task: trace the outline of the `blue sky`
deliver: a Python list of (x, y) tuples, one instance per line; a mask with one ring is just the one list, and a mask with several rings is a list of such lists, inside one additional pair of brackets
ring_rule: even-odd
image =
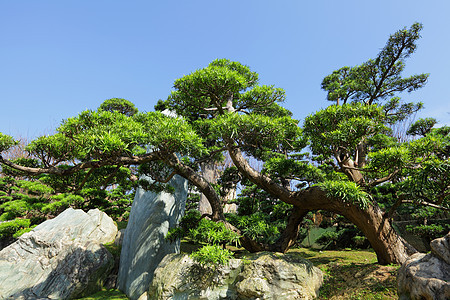
[(405, 74), (431, 73), (428, 84), (419, 91), (401, 96), (406, 101), (423, 101), (426, 107), (419, 115), (435, 117), (442, 124), (450, 125), (450, 98), (448, 94), (450, 62), (450, 1), (383, 0), (379, 1), (299, 1), (230, 0), (226, 1), (202, 0), (180, 1), (116, 1), (112, 0), (80, 1), (4, 1), (0, 2), (0, 102), (0, 132), (18, 137), (31, 138), (52, 132), (63, 119), (73, 116), (86, 109), (96, 109), (104, 99), (118, 97), (130, 100), (142, 111), (152, 111), (157, 99), (165, 99), (170, 93), (174, 80), (206, 65), (215, 58), (227, 58), (247, 65), (260, 74), (261, 84), (270, 84), (286, 89), (287, 99), (284, 106), (293, 111), (294, 117), (301, 120), (309, 114), (330, 104), (320, 86), (323, 77), (340, 67), (356, 65), (376, 56), (392, 33), (417, 21), (423, 23), (424, 27), (417, 51), (407, 62)]

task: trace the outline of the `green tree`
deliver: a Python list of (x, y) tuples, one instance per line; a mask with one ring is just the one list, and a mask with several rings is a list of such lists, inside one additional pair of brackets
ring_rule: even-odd
[[(401, 30), (392, 35), (375, 60), (371, 60), (360, 67), (350, 68), (351, 80), (341, 76), (327, 77), (324, 89), (339, 96), (329, 95), (329, 100), (346, 99), (307, 117), (301, 128), (290, 112), (279, 105), (285, 98), (283, 89), (258, 84), (258, 74), (241, 64), (224, 59), (215, 60), (207, 66), (175, 81), (174, 90), (167, 100), (158, 106), (168, 108), (184, 118), (170, 118), (158, 112), (138, 113), (128, 116), (115, 111), (86, 111), (63, 122), (55, 135), (38, 138), (29, 145), (28, 150), (44, 161), (41, 168), (22, 166), (0, 157), (0, 163), (30, 174), (49, 174), (67, 176), (112, 165), (128, 168), (140, 164), (142, 172), (148, 173), (162, 186), (175, 174), (181, 175), (206, 196), (212, 207), (211, 220), (222, 222), (241, 236), (240, 244), (250, 251), (270, 250), (285, 252), (296, 240), (301, 222), (309, 211), (324, 210), (342, 215), (359, 228), (370, 242), (381, 264), (401, 263), (415, 250), (396, 233), (391, 224), (392, 210), (409, 201), (448, 209), (448, 162), (449, 141), (448, 132), (433, 129), (424, 137), (409, 143), (400, 144), (393, 138), (387, 125), (400, 121), (421, 107), (421, 104), (401, 104), (396, 92), (416, 90), (426, 82), (427, 75), (417, 75), (405, 79), (400, 76), (404, 61), (415, 49), (421, 26), (415, 23), (410, 29)], [(199, 170), (200, 163), (222, 161), (224, 150), (230, 156), (239, 174), (271, 198), (290, 206), (286, 223), (274, 239), (265, 239), (263, 233), (267, 230), (275, 234), (275, 228), (264, 226), (265, 217), (246, 221), (260, 224), (252, 230), (239, 229), (226, 221), (222, 206), (220, 189), (204, 178)], [(372, 197), (373, 189), (384, 183), (396, 183), (395, 204), (384, 212)], [(439, 168), (433, 169), (435, 176), (426, 187), (420, 186), (426, 164), (432, 167), (434, 162), (441, 162)], [(0, 141), (0, 149), (7, 149), (14, 141), (4, 136)], [(73, 161), (61, 169), (54, 161)], [(261, 161), (261, 171), (252, 167), (251, 161)], [(440, 191), (441, 198), (433, 196), (434, 191)]]

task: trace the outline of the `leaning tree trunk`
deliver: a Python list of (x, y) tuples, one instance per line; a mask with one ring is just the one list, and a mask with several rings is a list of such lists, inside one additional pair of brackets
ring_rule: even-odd
[[(225, 138), (228, 145), (228, 150), (234, 163), (241, 173), (251, 181), (271, 194), (286, 203), (294, 205), (298, 210), (303, 211), (324, 210), (337, 213), (345, 217), (362, 231), (370, 243), (377, 255), (378, 262), (381, 264), (402, 264), (410, 254), (418, 252), (402, 238), (398, 234), (394, 229), (388, 219), (376, 205), (367, 204), (367, 208), (362, 208), (356, 203), (343, 202), (342, 200), (328, 197), (326, 193), (318, 187), (312, 187), (302, 191), (294, 192), (290, 191), (279, 184), (269, 177), (253, 169), (247, 162), (238, 148), (233, 147), (233, 140)], [(293, 225), (300, 223), (302, 218), (301, 213), (298, 218), (294, 218), (291, 228), (298, 231), (298, 227)], [(286, 236), (294, 236), (294, 232), (286, 232)]]
[(325, 210), (337, 213), (343, 216), (360, 229), (368, 240), (377, 255), (378, 263), (383, 264), (402, 264), (409, 256), (417, 251), (398, 234), (392, 226), (390, 221), (376, 205), (369, 205), (365, 208), (361, 208), (358, 204), (346, 203), (338, 199), (334, 199), (327, 196), (325, 192), (321, 190), (317, 187), (313, 187), (299, 194), (298, 204), (302, 209), (319, 210)]

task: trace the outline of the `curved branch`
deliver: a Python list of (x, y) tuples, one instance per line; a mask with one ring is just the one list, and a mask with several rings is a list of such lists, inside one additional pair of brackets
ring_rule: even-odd
[(436, 205), (436, 204), (424, 201), (420, 201), (420, 202), (412, 200), (405, 200), (401, 201), (404, 203), (408, 203), (419, 204), (432, 207), (435, 208), (444, 210), (449, 211), (450, 211), (450, 208), (444, 207), (445, 206)]
[(157, 160), (161, 159), (159, 152), (153, 152), (138, 156), (129, 156), (118, 157), (114, 159), (109, 160), (95, 161), (90, 161), (79, 163), (67, 169), (63, 169), (56, 166), (52, 166), (41, 168), (27, 167), (16, 164), (8, 160), (5, 160), (0, 154), (0, 163), (10, 167), (14, 169), (31, 175), (50, 174), (58, 175), (63, 176), (73, 174), (79, 171), (84, 169), (97, 168), (110, 165), (135, 165)]

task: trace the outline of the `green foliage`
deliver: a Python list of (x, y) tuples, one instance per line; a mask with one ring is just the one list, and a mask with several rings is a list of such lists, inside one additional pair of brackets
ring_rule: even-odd
[(367, 206), (372, 204), (372, 200), (370, 195), (366, 192), (361, 189), (356, 183), (348, 181), (324, 181), (316, 185), (328, 194), (326, 196), (337, 199), (345, 203), (355, 204), (364, 210)]
[(114, 112), (114, 111), (118, 112), (127, 116), (132, 116), (138, 112), (138, 110), (133, 103), (125, 99), (119, 98), (111, 98), (113, 99), (108, 99), (106, 100), (100, 105), (99, 110)]
[(26, 233), (31, 231), (31, 230), (37, 226), (38, 225), (33, 225), (33, 226), (26, 228), (24, 228), (20, 229), (13, 234), (13, 238), (17, 239), (22, 235)]
[(215, 222), (201, 217), (198, 211), (192, 210), (187, 212), (185, 216), (180, 221), (178, 226), (170, 229), (166, 237), (167, 240), (173, 241), (182, 237), (184, 237), (195, 243), (204, 244), (211, 244), (215, 245), (220, 244), (224, 245), (226, 244), (239, 245), (239, 240), (240, 236), (233, 231), (227, 228), (223, 222)]
[(322, 155), (326, 158), (333, 157), (338, 153), (344, 151), (351, 154), (357, 146), (362, 140), (376, 135), (390, 131), (384, 124), (385, 116), (381, 107), (377, 105), (366, 105), (359, 103), (353, 103), (340, 106), (330, 106), (307, 117), (304, 122), (304, 134), (310, 139), (312, 152), (316, 155)]
[(421, 118), (414, 123), (410, 126), (407, 132), (408, 135), (415, 135), (426, 136), (437, 122), (437, 120), (433, 118)]
[(44, 205), (41, 210), (43, 213), (48, 214), (56, 215), (60, 213), (66, 209), (71, 206), (78, 207), (80, 207), (83, 202), (84, 202), (84, 198), (79, 195), (76, 195), (64, 193), (65, 194), (61, 194), (50, 197), (52, 202)]
[(0, 217), (0, 221), (11, 220), (15, 218), (24, 216), (26, 213), (31, 207), (27, 201), (25, 200), (13, 200), (0, 205), (0, 210), (4, 212), (3, 213)]
[(30, 227), (31, 222), (27, 219), (17, 219), (13, 220), (0, 223), (0, 239), (11, 237), (18, 232), (23, 229)]
[(364, 237), (362, 233), (359, 229), (354, 226), (345, 225), (341, 226), (334, 231), (327, 231), (320, 235), (320, 237), (315, 242), (322, 246), (322, 250), (331, 250), (351, 248), (352, 249), (366, 249), (370, 247), (370, 245), (366, 237)]
[(215, 222), (204, 218), (199, 221), (197, 228), (190, 228), (187, 237), (194, 242), (198, 243), (219, 244), (228, 244), (239, 245), (239, 237), (236, 233), (229, 229), (225, 227), (224, 223), (220, 222)]
[(220, 245), (231, 244), (238, 246), (240, 237), (233, 231), (229, 229), (221, 222), (215, 222), (201, 217), (199, 212), (196, 210), (189, 210), (182, 218), (178, 226), (170, 229), (166, 237), (167, 240), (174, 241), (180, 238), (184, 237), (193, 242), (199, 244), (206, 244), (190, 255), (193, 258), (202, 265), (215, 267), (218, 265), (226, 264), (233, 255), (233, 253), (226, 249), (219, 246)]
[(422, 28), (421, 24), (415, 23), (408, 29), (402, 29), (391, 35), (387, 43), (375, 59), (371, 59), (361, 65), (354, 67), (344, 67), (325, 77), (322, 83), (322, 89), (328, 92), (327, 99), (331, 101), (341, 102), (343, 104), (351, 100), (368, 104), (393, 96), (397, 92), (406, 91), (410, 92), (422, 87), (427, 82), (428, 74), (413, 75), (407, 78), (402, 78), (401, 74), (405, 66), (404, 61), (408, 57), (416, 50), (417, 44)]
[(198, 250), (189, 255), (196, 261), (200, 264), (206, 266), (211, 266), (223, 265), (227, 264), (232, 257), (233, 257), (233, 253), (227, 249), (222, 248), (218, 245), (207, 245), (202, 247)]
[(237, 144), (248, 154), (258, 159), (266, 160), (273, 152), (298, 151), (306, 146), (306, 141), (301, 134), (301, 130), (297, 125), (298, 122), (288, 117), (274, 117), (256, 114), (227, 114), (208, 121), (201, 122), (210, 124), (209, 130), (220, 133), (223, 136), (227, 136), (232, 137)]
[(0, 132), (0, 154), (3, 152), (8, 150), (13, 146), (18, 144), (18, 141), (16, 141), (10, 136), (4, 134)]
[(426, 238), (430, 241), (434, 239), (442, 237), (447, 233), (448, 233), (450, 229), (450, 225), (448, 224), (441, 225), (439, 224), (431, 224), (429, 225), (420, 225), (416, 226), (412, 225), (407, 225), (406, 229), (411, 232), (418, 235)]
[(277, 220), (279, 222), (270, 223), (268, 218), (261, 213), (255, 213), (255, 214), (243, 216), (237, 219), (237, 224), (238, 228), (242, 230), (242, 234), (256, 241), (265, 243), (270, 244), (275, 242), (278, 238), (281, 230), (286, 224)]
[(403, 168), (411, 161), (408, 149), (400, 146), (401, 147), (390, 147), (381, 149), (377, 151), (372, 152), (368, 154), (368, 158), (369, 162), (366, 169), (372, 172), (376, 172), (377, 177), (381, 177), (386, 176), (393, 171)]

